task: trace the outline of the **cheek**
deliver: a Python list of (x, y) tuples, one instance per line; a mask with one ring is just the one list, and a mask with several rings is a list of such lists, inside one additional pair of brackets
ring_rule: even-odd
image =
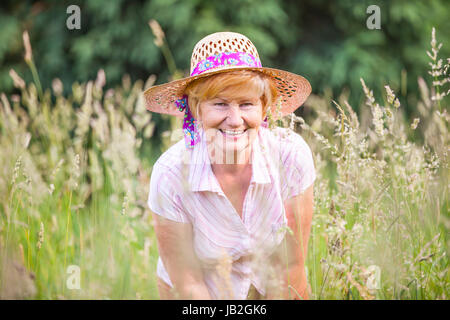
[(261, 109), (257, 110), (254, 110), (248, 113), (245, 118), (250, 127), (256, 127), (260, 125), (263, 120), (263, 116), (262, 111)]
[(209, 112), (203, 113), (205, 116), (201, 118), (203, 125), (203, 126), (211, 128), (212, 127), (218, 126), (224, 119), (225, 118), (223, 114), (219, 112), (217, 112), (210, 110)]

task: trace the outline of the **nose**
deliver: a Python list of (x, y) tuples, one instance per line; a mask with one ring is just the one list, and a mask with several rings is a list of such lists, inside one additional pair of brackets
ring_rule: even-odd
[(227, 117), (227, 124), (231, 126), (232, 127), (238, 127), (242, 126), (243, 122), (244, 122), (241, 115), (241, 111), (238, 105), (232, 105), (229, 109), (229, 111)]

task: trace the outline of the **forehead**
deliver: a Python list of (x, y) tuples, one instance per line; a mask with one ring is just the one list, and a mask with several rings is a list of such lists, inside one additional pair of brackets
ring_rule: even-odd
[(252, 101), (260, 99), (260, 95), (259, 95), (254, 92), (245, 92), (247, 93), (237, 94), (231, 94), (221, 93), (219, 94), (215, 97), (211, 98), (211, 100), (216, 100), (216, 99), (220, 100), (229, 101), (246, 101), (250, 100)]
[(215, 94), (210, 97), (211, 99), (218, 98), (226, 100), (242, 100), (255, 99), (255, 100), (259, 99), (262, 95), (261, 89), (254, 85), (248, 85), (243, 84), (239, 85), (236, 85), (223, 88)]

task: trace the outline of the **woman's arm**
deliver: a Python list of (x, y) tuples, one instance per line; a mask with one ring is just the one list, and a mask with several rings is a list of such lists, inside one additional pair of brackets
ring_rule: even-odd
[(305, 270), (305, 262), (307, 255), (308, 241), (309, 237), (313, 212), (314, 199), (313, 192), (313, 183), (305, 192), (289, 199), (284, 203), (289, 227), (293, 232), (293, 234), (287, 232), (284, 240), (280, 245), (274, 258), (279, 269), (283, 277), (283, 284), (282, 297), (285, 299), (308, 299), (308, 287)]
[(154, 224), (158, 245), (159, 253), (176, 291), (179, 295), (179, 299), (203, 299), (207, 300), (211, 298), (203, 279), (203, 275), (200, 263), (193, 249), (193, 238), (192, 225), (187, 223), (180, 223), (162, 217), (153, 213)]

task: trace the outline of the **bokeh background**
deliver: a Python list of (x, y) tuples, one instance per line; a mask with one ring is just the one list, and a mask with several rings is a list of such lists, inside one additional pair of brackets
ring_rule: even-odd
[[(8, 72), (12, 67), (27, 80), (32, 80), (23, 59), (22, 31), (29, 30), (35, 60), (43, 86), (48, 88), (52, 80), (57, 77), (61, 79), (67, 91), (74, 81), (83, 82), (94, 79), (99, 69), (105, 69), (108, 88), (120, 84), (123, 74), (130, 74), (131, 80), (146, 79), (151, 73), (157, 76), (156, 84), (166, 82), (172, 74), (160, 49), (153, 43), (153, 36), (148, 24), (149, 19), (156, 19), (164, 31), (177, 68), (185, 75), (189, 73), (190, 56), (196, 42), (209, 33), (226, 30), (243, 33), (251, 39), (259, 50), (263, 65), (291, 71), (305, 76), (311, 82), (314, 93), (323, 93), (328, 87), (337, 95), (345, 89), (351, 92), (350, 102), (360, 102), (363, 98), (359, 79), (363, 77), (367, 85), (374, 88), (375, 94), (379, 94), (384, 83), (388, 80), (394, 90), (401, 92), (400, 98), (408, 103), (408, 96), (413, 101), (418, 92), (417, 77), (426, 73), (429, 61), (426, 53), (430, 40), (430, 35), (433, 25), (438, 31), (441, 39), (448, 39), (450, 35), (449, 5), (446, 0), (342, 1), (308, 0), (304, 1), (244, 0), (217, 1), (195, 0), (186, 1), (164, 0), (140, 1), (103, 0), (92, 1), (2, 1), (0, 15), (0, 91), (9, 92), (13, 91), (13, 83)], [(81, 10), (81, 30), (69, 30), (65, 27), (68, 16), (65, 9), (71, 4), (77, 4)], [(365, 24), (369, 15), (365, 12), (369, 5), (379, 5), (381, 12), (381, 30), (369, 30)], [(441, 52), (444, 57), (449, 56), (450, 50), (449, 45), (442, 47)], [(409, 112), (413, 112), (414, 101), (404, 106)]]
[[(5, 0), (0, 3), (0, 167), (0, 251), (1, 255), (0, 298), (79, 299), (157, 299), (155, 276), (157, 248), (146, 200), (152, 164), (175, 141), (171, 135), (181, 125), (174, 118), (146, 112), (141, 96), (142, 89), (188, 75), (191, 52), (196, 42), (209, 33), (226, 30), (246, 34), (257, 47), (264, 66), (279, 68), (303, 75), (311, 82), (313, 94), (294, 116), (277, 124), (297, 129), (312, 148), (318, 172), (315, 212), (307, 267), (312, 299), (447, 299), (449, 294), (448, 249), (449, 214), (448, 209), (448, 58), (450, 54), (450, 7), (447, 0), (341, 1), (309, 0), (230, 0), (226, 1), (176, 0), (17, 1)], [(81, 30), (68, 30), (66, 7), (74, 4), (81, 8)], [(378, 5), (381, 11), (381, 30), (369, 30), (366, 25), (368, 5)], [(70, 265), (80, 266), (81, 288), (74, 290), (68, 286)], [(165, 35), (149, 27), (151, 18), (158, 22)], [(23, 36), (24, 30), (29, 33), (30, 50)], [(32, 59), (24, 59), (26, 52), (32, 53)], [(432, 42), (433, 27), (438, 42)], [(440, 55), (433, 60), (434, 50)]]

